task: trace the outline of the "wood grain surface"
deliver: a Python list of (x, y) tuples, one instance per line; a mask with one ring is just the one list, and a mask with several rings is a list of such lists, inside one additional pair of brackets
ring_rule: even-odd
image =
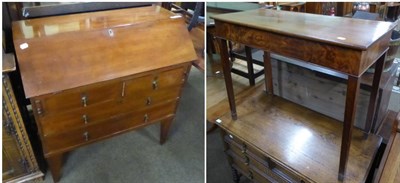
[(278, 11), (266, 9), (256, 9), (258, 10), (242, 11), (244, 12), (215, 15), (211, 16), (213, 19), (240, 25), (274, 33), (315, 41), (319, 41), (335, 45), (356, 49), (366, 50), (370, 46), (381, 37), (385, 35), (389, 31), (394, 28), (394, 24), (387, 22), (365, 20), (345, 18), (332, 16), (327, 16), (304, 13), (300, 13), (285, 11)]
[(186, 62), (195, 61), (197, 57), (184, 22), (183, 18), (171, 18), (175, 15), (157, 6), (137, 8), (110, 11), (43, 18), (14, 22), (13, 25), (14, 41), (25, 92), (27, 98), (33, 97), (113, 79)]
[[(222, 121), (220, 125), (223, 129), (236, 136), (246, 143), (258, 148), (262, 152), (269, 157), (286, 168), (302, 177), (307, 177), (310, 181), (323, 182), (337, 182), (337, 171), (339, 167), (339, 161), (340, 147), (343, 127), (340, 122), (275, 96), (269, 97), (262, 92), (263, 88), (261, 84), (254, 88), (245, 91), (238, 95), (236, 99), (238, 115), (237, 121), (232, 120), (229, 113), (227, 113), (221, 117)], [(375, 153), (381, 141), (381, 138), (372, 134), (368, 135), (357, 129), (354, 128), (347, 167), (345, 175), (344, 182), (361, 182), (365, 181)]]

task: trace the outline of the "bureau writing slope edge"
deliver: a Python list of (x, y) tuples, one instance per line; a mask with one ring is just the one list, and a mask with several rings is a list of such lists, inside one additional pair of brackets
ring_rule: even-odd
[(191, 62), (197, 59), (194, 49), (183, 19), (177, 17), (172, 13), (158, 6), (145, 7), (106, 11), (42, 18), (13, 22), (13, 33), (15, 48), (26, 96), (31, 100), (35, 118), (39, 131), (45, 157), (49, 165), (54, 181), (58, 181), (60, 177), (62, 154), (87, 144), (160, 121), (160, 144), (165, 141), (178, 104), (183, 85), (187, 78), (191, 66)]
[[(283, 179), (287, 181), (296, 180), (303, 182), (364, 182), (382, 138), (369, 133), (376, 105), (376, 98), (378, 91), (380, 79), (391, 33), (394, 27), (392, 23), (336, 17), (262, 9), (248, 11), (211, 16), (215, 20), (216, 34), (221, 52), (221, 57), (230, 108), (230, 118), (223, 116), (220, 125), (229, 136), (238, 141), (225, 140), (230, 162), (236, 175), (238, 171), (259, 182)], [(312, 111), (273, 96), (272, 69), (270, 61), (270, 52), (293, 58), (348, 75), (346, 98), (343, 124)], [(225, 40), (232, 41), (256, 48), (264, 50), (265, 85), (268, 95), (260, 95), (254, 90), (235, 99), (230, 72), (231, 68), (227, 51), (227, 44)], [(366, 126), (364, 132), (359, 129), (353, 129), (355, 110), (361, 75), (376, 62), (376, 67), (367, 118)], [(241, 146), (246, 166), (239, 162), (232, 144)], [(268, 169), (260, 173), (256, 165), (251, 163), (251, 157), (256, 157), (263, 165), (261, 169)], [(290, 172), (282, 175), (282, 171)], [(254, 150), (247, 150), (249, 146)]]

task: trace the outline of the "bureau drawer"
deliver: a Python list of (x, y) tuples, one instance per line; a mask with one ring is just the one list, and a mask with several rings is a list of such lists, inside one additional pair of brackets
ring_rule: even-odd
[(152, 74), (137, 78), (131, 79), (124, 81), (124, 92), (123, 97), (127, 99), (134, 99), (140, 96), (146, 96), (150, 93), (154, 93), (158, 91), (163, 92), (169, 91), (180, 88), (185, 80), (185, 75), (186, 67), (179, 67), (174, 69), (165, 71), (159, 72)]
[(121, 133), (125, 131), (133, 129), (140, 126), (147, 125), (160, 120), (173, 116), (175, 111), (176, 106), (176, 102), (172, 102), (167, 104), (154, 107), (146, 110), (138, 111), (127, 113), (107, 119), (99, 123), (94, 124), (90, 124), (81, 128), (68, 132), (51, 135), (44, 137), (45, 147), (45, 154), (60, 152), (66, 151), (75, 147), (101, 139), (105, 137)]
[(43, 136), (50, 135), (56, 133), (60, 133), (81, 127), (89, 124), (98, 122), (109, 118), (118, 114), (121, 109), (118, 104), (114, 101), (109, 101), (97, 104), (96, 104), (80, 109), (74, 109), (74, 110), (62, 113), (58, 113), (45, 115), (43, 117), (39, 118), (39, 122), (42, 130)]
[(122, 108), (124, 108), (127, 110), (133, 110), (138, 108), (149, 107), (157, 105), (174, 100), (178, 99), (181, 88), (180, 84), (177, 86), (171, 86), (167, 87), (157, 90), (139, 93), (139, 92), (135, 93), (135, 94), (125, 98), (122, 102)]
[(121, 82), (115, 81), (103, 83), (87, 86), (81, 87), (56, 93), (38, 97), (36, 97), (31, 101), (35, 108), (36, 112), (40, 116), (44, 116), (48, 114), (53, 114), (60, 113), (75, 109), (82, 109), (89, 106), (99, 103), (108, 101), (113, 100), (120, 96), (122, 91), (122, 86)]
[(243, 159), (243, 163), (244, 162), (250, 166), (256, 167), (257, 169), (271, 178), (279, 182), (308, 182), (295, 174), (276, 163), (270, 158), (264, 155), (253, 147), (245, 143), (238, 138), (230, 134), (224, 137), (224, 141), (228, 144), (230, 150), (229, 151), (236, 156)]

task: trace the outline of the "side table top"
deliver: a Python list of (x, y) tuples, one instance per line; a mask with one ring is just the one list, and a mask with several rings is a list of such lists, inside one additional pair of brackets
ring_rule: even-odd
[(319, 15), (304, 13), (300, 13), (285, 11), (280, 11), (265, 9), (256, 9), (258, 10), (253, 10), (234, 13), (223, 14), (211, 16), (213, 19), (263, 30), (287, 36), (299, 37), (305, 39), (312, 40), (355, 49), (360, 50), (365, 50), (387, 33), (393, 29), (394, 24), (387, 22), (354, 19), (338, 17)]

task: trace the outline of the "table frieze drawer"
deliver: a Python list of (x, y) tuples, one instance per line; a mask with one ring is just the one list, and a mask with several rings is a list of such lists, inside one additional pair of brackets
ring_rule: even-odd
[(172, 117), (174, 114), (176, 106), (176, 101), (163, 105), (156, 106), (152, 108), (146, 110), (136, 111), (128, 113), (123, 114), (109, 118), (99, 123), (95, 124), (89, 124), (81, 128), (74, 130), (65, 132), (61, 132), (57, 134), (51, 135), (44, 137), (45, 147), (45, 152), (47, 155), (53, 153), (64, 152), (82, 145), (96, 141), (109, 136), (118, 134), (138, 127), (150, 124), (169, 117)]
[(144, 97), (150, 94), (156, 93), (159, 91), (168, 91), (174, 88), (178, 88), (185, 82), (186, 74), (185, 76), (187, 66), (180, 66), (180, 67), (165, 71), (159, 72), (155, 72), (151, 74), (142, 77), (131, 79), (128, 78), (123, 81), (125, 86), (124, 85), (125, 91), (123, 97), (126, 99), (135, 99), (140, 96)]
[(77, 109), (81, 109), (100, 103), (116, 99), (120, 96), (122, 87), (121, 82), (115, 81), (109, 81), (111, 82), (106, 82), (67, 90), (52, 94), (36, 97), (31, 100), (32, 104), (35, 106), (36, 112), (39, 116), (44, 116), (48, 114), (53, 114), (66, 112), (70, 110)]

